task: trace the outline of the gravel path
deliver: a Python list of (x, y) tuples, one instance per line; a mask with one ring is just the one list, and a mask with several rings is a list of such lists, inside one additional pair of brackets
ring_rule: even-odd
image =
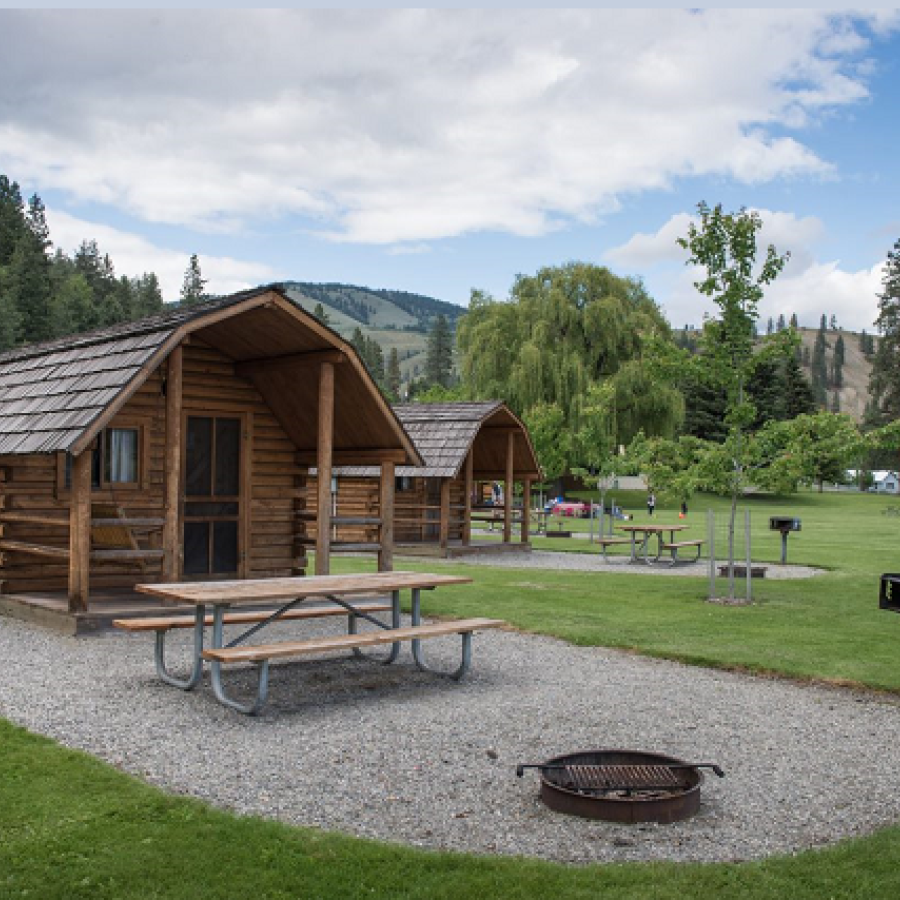
[[(170, 791), (193, 795), (233, 810), (429, 848), (538, 857), (576, 863), (634, 860), (738, 860), (814, 847), (889, 824), (900, 818), (900, 774), (890, 750), (900, 745), (900, 703), (883, 697), (713, 671), (506, 631), (482, 633), (475, 638), (473, 671), (459, 684), (415, 670), (407, 646), (399, 664), (389, 667), (345, 657), (273, 666), (271, 700), (262, 717), (251, 720), (217, 704), (207, 682), (189, 695), (159, 683), (153, 674), (151, 637), (114, 634), (78, 639), (0, 617), (0, 715), (69, 746), (80, 748)], [(693, 761), (720, 763), (728, 773), (726, 779), (706, 778), (700, 815), (670, 826), (627, 826), (583, 820), (550, 812), (538, 800), (536, 774), (517, 780), (514, 766), (566, 752), (603, 747), (625, 747), (668, 753)], [(427, 642), (436, 661), (456, 661), (459, 640)], [(230, 683), (250, 687), (249, 672), (235, 670)], [(173, 656), (189, 644), (184, 633), (173, 640)]]
[[(704, 559), (694, 563), (675, 566), (631, 564), (627, 556), (611, 554), (605, 561), (599, 551), (594, 554), (574, 552), (534, 550), (522, 553), (512, 552), (484, 553), (447, 560), (428, 558), (429, 565), (444, 562), (454, 564), (511, 568), (532, 568), (558, 570), (611, 572), (649, 576), (681, 576), (708, 577), (708, 561)], [(769, 580), (809, 578), (822, 573), (821, 569), (799, 565), (768, 564), (765, 578)], [(728, 560), (722, 560), (716, 565), (726, 565)]]

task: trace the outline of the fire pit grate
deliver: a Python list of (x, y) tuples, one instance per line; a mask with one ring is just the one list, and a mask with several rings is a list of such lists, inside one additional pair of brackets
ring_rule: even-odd
[(694, 814), (699, 807), (699, 788), (703, 778), (700, 768), (711, 768), (717, 776), (723, 777), (724, 773), (718, 765), (706, 763), (690, 763), (660, 754), (618, 750), (603, 750), (558, 757), (543, 764), (524, 764), (517, 767), (517, 775), (521, 778), (526, 768), (537, 768), (541, 774), (541, 798), (551, 809), (583, 816), (622, 822), (674, 822)]

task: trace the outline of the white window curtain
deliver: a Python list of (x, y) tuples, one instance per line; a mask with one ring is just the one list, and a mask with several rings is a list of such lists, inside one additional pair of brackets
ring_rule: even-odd
[(112, 483), (136, 483), (138, 479), (138, 429), (109, 429), (107, 433), (107, 482)]

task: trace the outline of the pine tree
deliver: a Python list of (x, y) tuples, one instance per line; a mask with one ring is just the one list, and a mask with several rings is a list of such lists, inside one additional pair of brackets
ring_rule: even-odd
[(841, 409), (840, 395), (839, 391), (834, 391), (831, 402), (830, 411), (835, 414), (840, 413)]
[(18, 182), (10, 182), (7, 176), (0, 174), (0, 267), (5, 267), (10, 265), (15, 248), (24, 234), (26, 229), (25, 209)]
[(796, 360), (792, 358), (785, 360), (780, 376), (780, 381), (784, 397), (782, 408), (784, 413), (785, 419), (790, 420), (802, 414), (810, 414), (816, 412), (816, 406), (811, 385)]
[(429, 386), (437, 385), (449, 388), (452, 374), (452, 335), (445, 316), (439, 315), (436, 319), (428, 338), (425, 368), (425, 377)]
[(330, 319), (321, 302), (317, 302), (313, 312), (314, 317), (324, 325), (329, 326), (330, 324)]
[(780, 332), (784, 331), (786, 328), (786, 321), (783, 313), (779, 315), (777, 323), (777, 331)]
[(790, 325), (795, 331), (798, 327), (798, 319), (796, 313), (792, 313), (790, 320)]
[(838, 330), (836, 315), (832, 313), (830, 320), (830, 328), (834, 331)]
[(811, 368), (811, 356), (810, 349), (808, 345), (804, 345), (802, 351), (802, 365), (807, 368)]
[(4, 290), (3, 283), (4, 279), (0, 278), (0, 353), (16, 346), (21, 341), (21, 322), (18, 309), (11, 295)]
[(401, 373), (399, 355), (396, 347), (392, 347), (389, 354), (386, 379), (388, 392), (395, 401), (399, 401), (401, 388)]
[(865, 329), (863, 329), (859, 337), (859, 351), (864, 355), (868, 353), (868, 346), (867, 333)]
[(14, 250), (9, 269), (9, 287), (11, 297), (20, 313), (22, 338), (27, 343), (46, 341), (54, 336), (52, 308), (52, 284), (50, 275), (49, 232), (46, 224), (43, 202), (35, 195), (30, 199), (26, 220), (26, 228)]
[(900, 238), (888, 253), (883, 272), (883, 290), (879, 297), (879, 311), (876, 323), (880, 336), (871, 371), (869, 388), (877, 418), (881, 424), (900, 419)]
[(820, 325), (820, 331), (824, 333), (827, 329), (827, 316), (824, 312), (821, 316)]
[(770, 316), (767, 321), (767, 325), (766, 330), (767, 335), (772, 335), (774, 332), (774, 323), (772, 317)]
[(164, 308), (164, 301), (158, 278), (154, 273), (146, 273), (132, 281), (133, 302), (132, 311), (132, 317), (136, 319), (143, 318), (161, 313)]
[(191, 306), (203, 302), (207, 297), (204, 290), (207, 282), (202, 276), (198, 254), (192, 254), (185, 272), (180, 298), (182, 306)]

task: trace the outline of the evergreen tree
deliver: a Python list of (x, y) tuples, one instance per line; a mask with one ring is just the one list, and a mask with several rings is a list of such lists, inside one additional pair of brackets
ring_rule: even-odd
[(867, 354), (868, 350), (867, 332), (864, 328), (859, 336), (859, 350), (863, 355)]
[(839, 391), (834, 391), (831, 402), (830, 411), (835, 414), (840, 413), (841, 410), (840, 395)]
[(207, 297), (204, 290), (207, 281), (202, 278), (200, 263), (197, 254), (192, 254), (184, 276), (180, 299), (182, 305), (191, 306), (203, 302)]
[(816, 412), (816, 406), (811, 385), (797, 362), (794, 358), (785, 359), (780, 375), (784, 397), (783, 408), (785, 420), (791, 420), (802, 414), (810, 414)]
[(835, 356), (832, 361), (830, 382), (832, 387), (838, 389), (843, 387), (842, 365)]
[(821, 316), (820, 325), (820, 331), (824, 333), (827, 329), (827, 316), (824, 312)]
[(367, 348), (368, 364), (370, 372), (376, 382), (380, 387), (384, 388), (385, 384), (385, 370), (383, 350), (378, 341), (372, 338), (367, 338)]
[(802, 349), (802, 365), (807, 368), (811, 368), (811, 358), (810, 349), (808, 345), (804, 345)]
[(26, 228), (25, 209), (18, 182), (10, 182), (6, 175), (0, 174), (0, 267), (5, 267), (11, 264), (13, 254), (17, 245), (24, 234)]
[(326, 326), (330, 326), (330, 320), (326, 311), (322, 303), (318, 302), (315, 306), (313, 313), (314, 317)]
[(830, 320), (830, 328), (835, 331), (838, 329), (836, 315), (832, 313)]
[(900, 238), (888, 253), (882, 277), (883, 290), (879, 297), (879, 311), (876, 323), (880, 336), (871, 371), (869, 389), (878, 423), (883, 424), (900, 419)]
[(777, 331), (780, 332), (786, 330), (786, 321), (783, 313), (779, 315), (777, 323)]
[(389, 354), (386, 380), (388, 392), (394, 400), (399, 400), (401, 395), (401, 373), (399, 355), (396, 347), (392, 347)]
[(845, 362), (845, 344), (842, 335), (839, 335), (835, 343), (833, 358), (835, 362), (841, 366), (843, 366)]
[(3, 283), (4, 279), (0, 276), (0, 353), (16, 346), (21, 341), (21, 322), (18, 309), (10, 293), (4, 290)]
[(798, 327), (798, 319), (796, 313), (792, 313), (790, 320), (790, 325), (795, 331)]
[(445, 316), (439, 314), (428, 336), (425, 370), (426, 381), (431, 385), (437, 385), (443, 387), (450, 387), (452, 372), (453, 349), (452, 344), (452, 335)]
[(146, 273), (132, 281), (132, 293), (133, 297), (132, 312), (132, 317), (138, 319), (160, 314), (164, 309), (164, 301), (158, 278), (154, 273)]
[(43, 203), (35, 194), (30, 200), (26, 220), (26, 227), (13, 253), (9, 269), (9, 288), (12, 300), (20, 312), (22, 338), (27, 343), (46, 341), (53, 337), (52, 288), (48, 251), (50, 244)]
[(774, 332), (774, 323), (772, 317), (770, 316), (767, 321), (767, 325), (766, 330), (767, 335), (772, 335)]

